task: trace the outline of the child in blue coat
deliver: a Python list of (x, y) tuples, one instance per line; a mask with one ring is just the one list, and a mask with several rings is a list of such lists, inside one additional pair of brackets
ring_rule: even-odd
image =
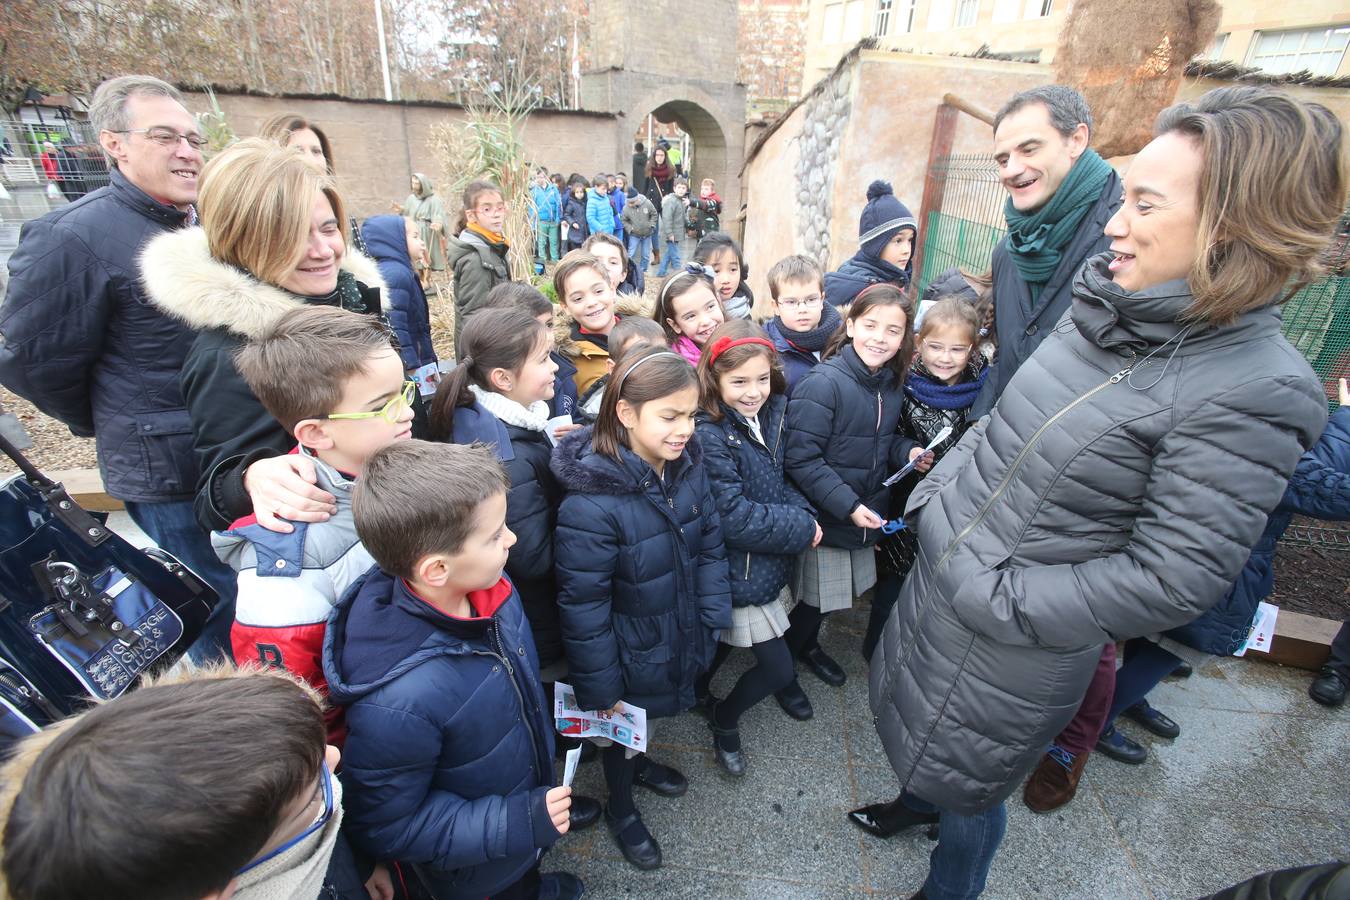
[[(693, 368), (674, 352), (659, 348), (629, 355), (614, 372), (595, 425), (567, 435), (554, 452), (552, 467), (566, 493), (558, 514), (555, 551), (563, 641), (578, 705), (587, 710), (610, 710), (621, 700), (645, 708), (649, 722), (694, 706), (696, 680), (714, 657), (717, 630), (732, 627), (726, 553), (714, 499), (694, 434), (699, 389)], [(679, 772), (615, 743), (601, 753), (608, 794), (607, 823), (626, 859), (641, 870), (661, 866), (661, 849), (643, 821), (632, 797), (635, 783), (667, 796), (683, 795), (689, 784)]]
[[(880, 537), (888, 489), (882, 484), (889, 475), (923, 450), (898, 434), (903, 382), (913, 356), (912, 301), (897, 286), (877, 283), (861, 291), (848, 309), (843, 327), (823, 353), (824, 360), (801, 379), (787, 407), (785, 467), (790, 477), (816, 510), (824, 534), (819, 546), (804, 553), (788, 639), (789, 648), (825, 683), (838, 687), (847, 680), (844, 671), (819, 645), (818, 636), (825, 614), (852, 606), (853, 601), (876, 583), (875, 546)], [(811, 716), (810, 704), (796, 681), (776, 696), (786, 712), (798, 719)]]
[(894, 194), (890, 183), (874, 180), (867, 190), (867, 203), (860, 218), (859, 233), (859, 250), (836, 271), (826, 275), (824, 281), (826, 301), (837, 308), (848, 305), (868, 284), (889, 283), (902, 290), (908, 287), (912, 278), (912, 260), (917, 237), (917, 222), (911, 212)]
[(345, 824), (355, 844), (376, 857), (408, 865), (435, 898), (481, 898), (511, 890), (519, 896), (581, 896), (582, 883), (569, 873), (539, 874), (540, 856), (571, 828), (571, 787), (554, 787), (552, 717), (541, 687), (534, 644), (515, 588), (501, 573), (516, 538), (506, 525), (508, 480), (501, 466), (485, 448), (410, 440), (372, 454), (353, 493), (353, 509), (358, 535), (377, 564), (352, 587), (331, 614), (324, 645), (323, 665), (332, 701), (347, 707), (348, 734), (343, 754)]
[(777, 261), (767, 274), (774, 317), (765, 324), (765, 331), (779, 354), (786, 380), (786, 392), (789, 396), (802, 377), (819, 363), (826, 345), (842, 324), (842, 318), (835, 307), (825, 302), (821, 269), (813, 259), (803, 255), (793, 255)]
[[(819, 543), (822, 533), (805, 498), (786, 481), (783, 468), (786, 404), (783, 375), (773, 345), (755, 324), (735, 319), (715, 329), (698, 367), (702, 397), (697, 432), (723, 525), (731, 573), (732, 629), (723, 632), (712, 665), (698, 683), (698, 692), (713, 731), (715, 757), (727, 773), (739, 777), (747, 771), (738, 729), (740, 717), (764, 698), (788, 686), (794, 678), (793, 661), (785, 641), (791, 597), (787, 585), (799, 553)], [(757, 664), (741, 676), (727, 696), (719, 701), (710, 696), (712, 677), (734, 647), (749, 647)]]
[(424, 395), (433, 394), (438, 376), (438, 362), (431, 338), (429, 310), (426, 296), (416, 273), (416, 264), (425, 253), (417, 224), (411, 219), (393, 215), (380, 215), (367, 219), (361, 229), (367, 251), (376, 261), (387, 288), (385, 307), (387, 318), (399, 342), (399, 352), (409, 378), (418, 382), (420, 392)]

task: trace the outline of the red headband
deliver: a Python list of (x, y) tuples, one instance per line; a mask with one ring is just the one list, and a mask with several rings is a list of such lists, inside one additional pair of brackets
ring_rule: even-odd
[(718, 357), (727, 350), (737, 346), (753, 344), (763, 345), (773, 350), (774, 346), (772, 342), (762, 337), (750, 337), (735, 339), (724, 337), (714, 342), (708, 351), (709, 367), (713, 365)]

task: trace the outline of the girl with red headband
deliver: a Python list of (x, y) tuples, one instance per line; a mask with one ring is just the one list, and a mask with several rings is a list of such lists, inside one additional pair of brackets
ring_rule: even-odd
[[(775, 348), (760, 328), (747, 320), (733, 320), (714, 330), (698, 368), (701, 396), (697, 434), (722, 523), (731, 575), (732, 629), (721, 631), (717, 652), (707, 673), (695, 684), (700, 707), (708, 714), (717, 761), (730, 776), (743, 776), (747, 770), (738, 729), (740, 716), (766, 697), (788, 686), (794, 678), (793, 660), (785, 641), (791, 597), (787, 587), (798, 554), (821, 541), (822, 532), (806, 499), (786, 481), (783, 466), (784, 453), (785, 381)], [(734, 647), (751, 648), (756, 662), (720, 701), (710, 695), (713, 676)]]
[[(825, 614), (851, 607), (854, 599), (876, 584), (875, 545), (881, 536), (887, 491), (883, 481), (912, 457), (922, 455), (922, 448), (896, 433), (902, 407), (904, 380), (914, 353), (911, 298), (894, 284), (878, 283), (864, 288), (849, 306), (842, 326), (826, 347), (820, 363), (798, 381), (787, 409), (785, 466), (788, 474), (817, 510), (824, 536), (819, 546), (803, 554), (797, 588), (798, 605), (792, 611), (787, 645), (824, 683), (838, 687), (847, 680), (843, 669), (819, 647), (819, 633)], [(810, 704), (796, 681), (777, 696), (787, 714), (801, 719), (810, 715)]]

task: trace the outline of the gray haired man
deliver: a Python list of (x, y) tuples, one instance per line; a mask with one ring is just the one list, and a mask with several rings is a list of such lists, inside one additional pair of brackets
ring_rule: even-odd
[(197, 479), (189, 420), (177, 379), (194, 332), (160, 312), (143, 294), (137, 260), (141, 247), (160, 232), (192, 225), (204, 140), (176, 88), (153, 77), (130, 75), (104, 82), (95, 92), (89, 113), (110, 166), (110, 184), (24, 225), (10, 265), (10, 284), (0, 312), (0, 382), (81, 436), (95, 436), (100, 471), (107, 493), (123, 501), (133, 520), (162, 547), (180, 558), (215, 587), (222, 600), (192, 654), (201, 660), (226, 648), (235, 592), (233, 573), (213, 555), (208, 536), (195, 521), (192, 504)]

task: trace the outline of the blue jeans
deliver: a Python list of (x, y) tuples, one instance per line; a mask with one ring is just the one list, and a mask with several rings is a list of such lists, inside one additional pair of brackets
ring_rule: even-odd
[(627, 238), (627, 251), (636, 276), (638, 292), (641, 293), (645, 291), (645, 275), (652, 244), (652, 236), (639, 237), (629, 234)]
[(682, 267), (678, 237), (676, 241), (667, 241), (664, 246), (660, 264), (657, 273), (657, 277), (664, 277), (667, 273), (668, 266), (676, 272), (680, 271)]
[(939, 813), (939, 841), (930, 856), (930, 870), (923, 886), (923, 892), (927, 900), (971, 900), (980, 896), (984, 889), (988, 872), (1006, 829), (1006, 809), (1003, 803), (973, 815), (962, 815), (942, 809), (905, 791), (901, 798), (904, 805), (918, 812)]
[(166, 502), (125, 502), (125, 508), (132, 519), (157, 545), (177, 558), (218, 592), (219, 600), (195, 643), (188, 648), (188, 655), (196, 663), (211, 662), (223, 656), (231, 660), (229, 632), (234, 619), (237, 590), (237, 574), (216, 556), (208, 535), (197, 522), (191, 501)]

